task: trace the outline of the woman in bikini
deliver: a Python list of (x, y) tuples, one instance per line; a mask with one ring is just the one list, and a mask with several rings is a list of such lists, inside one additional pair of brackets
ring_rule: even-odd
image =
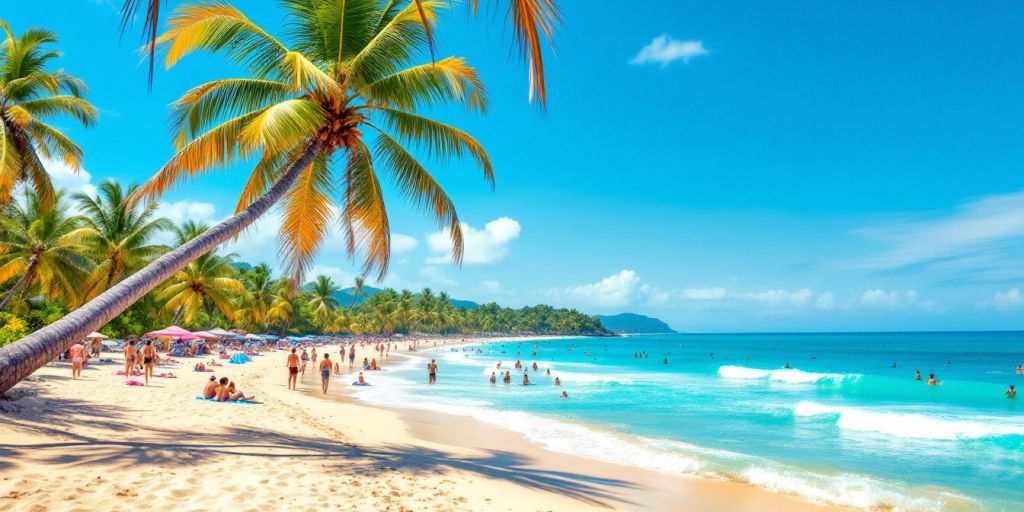
[(152, 340), (147, 340), (141, 351), (142, 353), (142, 361), (144, 369), (144, 377), (145, 385), (148, 386), (149, 380), (152, 377), (154, 368), (156, 363), (156, 354), (155, 349), (152, 344)]
[(136, 358), (135, 340), (130, 340), (124, 350), (125, 364), (124, 372), (127, 380), (131, 377), (135, 366)]

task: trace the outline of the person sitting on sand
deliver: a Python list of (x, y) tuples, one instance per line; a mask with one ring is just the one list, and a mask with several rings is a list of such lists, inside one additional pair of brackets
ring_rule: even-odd
[(380, 369), (377, 363), (375, 358), (371, 359), (370, 366), (370, 370), (371, 370), (375, 371)]
[(921, 381), (922, 379), (922, 378), (920, 370), (917, 370), (915, 374), (915, 380), (917, 381)]
[(933, 373), (929, 375), (929, 377), (927, 383), (930, 386), (935, 386), (939, 385), (939, 382), (935, 377), (934, 373)]
[(1015, 399), (1016, 395), (1015, 385), (1010, 385), (1008, 389), (1005, 393), (1006, 397), (1011, 400)]
[(568, 399), (569, 397), (567, 392), (565, 391), (564, 390), (561, 394), (561, 398), (564, 399)]
[(554, 381), (554, 385), (556, 386), (560, 386), (561, 384), (561, 382), (559, 378), (557, 377), (555, 377)]
[(232, 380), (228, 386), (228, 400), (234, 401), (241, 400), (245, 400), (249, 401), (253, 400), (255, 396), (246, 397), (241, 390), (236, 389), (235, 384)]
[(524, 372), (522, 381), (522, 385), (527, 386), (525, 385), (529, 385), (529, 382), (528, 373)]
[(215, 390), (215, 400), (223, 402), (228, 400), (230, 396), (228, 389), (229, 380), (227, 377), (223, 377), (218, 380), (218, 385)]
[(492, 371), (492, 372), (489, 378), (489, 383), (493, 385), (494, 384), (496, 384), (496, 373)]
[(368, 358), (364, 357), (363, 364), (362, 362), (363, 370), (365, 371), (369, 371), (370, 369)]
[(199, 372), (205, 372), (206, 368), (204, 364), (200, 362), (201, 363), (197, 363), (194, 367), (194, 371)]
[(217, 378), (211, 375), (208, 381), (205, 385), (203, 390), (202, 395), (204, 399), (213, 399), (217, 394), (218, 385)]

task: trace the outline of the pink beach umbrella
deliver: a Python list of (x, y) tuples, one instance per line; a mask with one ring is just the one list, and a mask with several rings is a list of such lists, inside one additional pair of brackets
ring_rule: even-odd
[(170, 326), (160, 330), (149, 332), (145, 334), (146, 337), (171, 339), (175, 338), (187, 341), (188, 340), (193, 340), (200, 339), (201, 337), (191, 332), (177, 326)]

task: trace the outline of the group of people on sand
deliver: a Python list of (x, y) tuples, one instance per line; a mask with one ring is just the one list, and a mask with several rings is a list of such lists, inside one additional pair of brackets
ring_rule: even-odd
[(238, 389), (233, 381), (231, 381), (226, 377), (222, 377), (218, 380), (216, 376), (211, 375), (203, 390), (202, 397), (205, 399), (218, 401), (222, 402), (227, 401), (250, 401), (255, 399), (255, 395), (250, 396), (246, 396), (242, 390)]
[(124, 373), (127, 379), (131, 377), (136, 367), (141, 365), (144, 377), (144, 385), (148, 386), (159, 357), (151, 340), (146, 340), (144, 344), (141, 348), (137, 348), (135, 340), (130, 340), (123, 350), (125, 361)]

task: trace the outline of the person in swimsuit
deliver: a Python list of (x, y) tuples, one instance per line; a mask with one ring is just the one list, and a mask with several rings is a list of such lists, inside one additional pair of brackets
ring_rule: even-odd
[(489, 378), (489, 383), (493, 385), (494, 384), (496, 384), (496, 373), (494, 372), (492, 372)]
[(288, 389), (296, 389), (300, 363), (299, 357), (295, 348), (292, 348), (290, 353), (287, 358), (287, 366), (289, 371), (288, 382)]
[(332, 363), (329, 359), (329, 354), (324, 354), (324, 358), (321, 362), (319, 366), (321, 376), (322, 386), (322, 391), (325, 395), (327, 392), (330, 380), (330, 372), (332, 367)]
[(363, 372), (358, 373), (358, 385), (363, 386), (364, 386), (368, 385), (364, 377)]
[(503, 379), (503, 383), (506, 384), (510, 384), (511, 382), (511, 378), (510, 371), (506, 371), (506, 373)]
[(524, 372), (522, 381), (522, 385), (526, 386), (530, 384), (529, 383), (528, 373)]
[(354, 362), (356, 355), (355, 345), (354, 343), (350, 345), (348, 355), (350, 369), (354, 366)]
[(226, 377), (222, 377), (218, 382), (219, 384), (216, 389), (215, 396), (215, 401), (227, 401), (230, 396), (228, 389), (229, 379)]
[(554, 381), (554, 385), (556, 386), (560, 386), (561, 384), (561, 382), (559, 378), (557, 377), (555, 377)]
[(921, 373), (918, 369), (915, 374), (915, 380), (917, 381), (921, 381), (922, 379)]
[(1011, 400), (1015, 399), (1016, 395), (1015, 385), (1010, 385), (1008, 389), (1005, 393), (1006, 397)]
[(216, 376), (210, 376), (209, 380), (204, 387), (202, 395), (204, 399), (212, 399), (216, 396), (217, 392), (218, 384)]
[(244, 395), (244, 392), (236, 388), (235, 384), (232, 380), (228, 386), (228, 400), (233, 401), (243, 400), (250, 401), (256, 397), (253, 395), (248, 397)]
[(144, 377), (145, 385), (148, 386), (149, 380), (152, 376), (156, 361), (156, 354), (155, 349), (152, 344), (152, 340), (147, 340), (145, 345), (141, 351), (144, 373)]
[(935, 377), (934, 373), (933, 373), (929, 375), (929, 377), (927, 383), (930, 386), (935, 386), (939, 385), (939, 382)]
[(427, 365), (428, 373), (428, 384), (432, 384), (436, 383), (436, 376), (437, 366), (436, 361), (432, 359), (430, 363)]
[(569, 397), (567, 392), (565, 391), (563, 391), (561, 395), (561, 398), (564, 399), (568, 399)]
[(1015, 371), (1017, 375), (1024, 375), (1024, 364), (1018, 364)]
[(124, 372), (127, 379), (130, 379), (135, 366), (136, 358), (135, 340), (130, 340), (128, 345), (124, 348), (125, 366)]
[(305, 371), (309, 360), (309, 356), (304, 347), (301, 356), (301, 361), (300, 372), (304, 378)]
[(82, 368), (85, 360), (86, 348), (83, 344), (77, 342), (71, 346), (69, 350), (69, 354), (72, 362), (72, 369), (73, 379), (80, 377)]

